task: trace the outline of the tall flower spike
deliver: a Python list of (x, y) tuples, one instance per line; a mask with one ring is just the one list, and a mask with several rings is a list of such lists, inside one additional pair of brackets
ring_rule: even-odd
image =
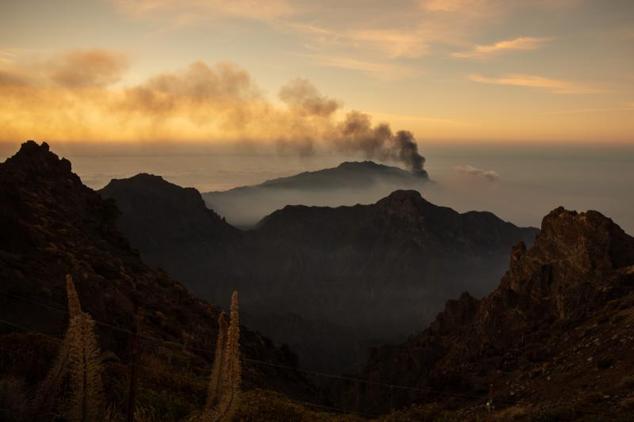
[(227, 333), (227, 324), (224, 312), (221, 312), (218, 319), (218, 333), (216, 343), (213, 365), (208, 391), (208, 395), (205, 408), (208, 412), (217, 405), (221, 394), (223, 372), (224, 358), (224, 353), (226, 345)]
[(241, 376), (241, 370), (239, 344), (239, 315), (238, 294), (235, 290), (232, 296), (229, 327), (223, 313), (219, 316), (218, 324), (219, 328), (214, 360), (210, 381), (207, 400), (204, 410), (198, 419), (203, 422), (231, 422), (239, 404), (239, 400)]
[(72, 319), (68, 332), (70, 381), (71, 392), (70, 405), (68, 415), (71, 422), (84, 422), (101, 420), (103, 409), (103, 393), (101, 355), (94, 329), (95, 324), (93, 319), (86, 313), (82, 313)]
[(234, 291), (232, 295), (231, 306), (231, 317), (224, 359), (225, 359), (225, 372), (223, 386), (223, 395), (219, 407), (222, 420), (230, 421), (239, 404), (240, 387), (241, 379), (241, 367), (239, 345), (240, 328), (239, 327), (239, 309), (238, 292)]
[(69, 321), (72, 321), (73, 318), (81, 313), (81, 306), (78, 294), (75, 287), (71, 274), (66, 274), (66, 284), (68, 307), (69, 317)]

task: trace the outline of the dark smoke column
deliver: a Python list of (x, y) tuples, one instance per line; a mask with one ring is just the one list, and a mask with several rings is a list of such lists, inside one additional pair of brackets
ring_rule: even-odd
[(417, 143), (410, 131), (398, 131), (395, 135), (388, 124), (379, 124), (373, 127), (370, 118), (367, 114), (353, 111), (347, 114), (345, 119), (338, 127), (338, 135), (336, 139), (336, 149), (347, 152), (363, 152), (369, 159), (387, 160), (401, 163), (414, 174), (427, 178), (427, 174), (424, 168), (425, 158), (419, 153)]
[(426, 159), (418, 152), (418, 146), (411, 132), (402, 130), (397, 132), (394, 138), (395, 147), (397, 152), (398, 161), (405, 163), (412, 173), (427, 177), (427, 174), (423, 167)]

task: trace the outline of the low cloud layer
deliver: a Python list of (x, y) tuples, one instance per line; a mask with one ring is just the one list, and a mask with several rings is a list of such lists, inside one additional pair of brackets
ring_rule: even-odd
[(422, 171), (424, 162), (413, 135), (407, 131), (393, 132), (388, 124), (373, 124), (369, 116), (358, 111), (344, 112), (341, 103), (320, 93), (308, 80), (294, 79), (279, 90), (280, 106), (265, 97), (246, 71), (230, 63), (221, 63), (211, 66), (203, 62), (196, 62), (179, 71), (161, 73), (133, 86), (118, 86), (127, 65), (125, 57), (116, 52), (101, 50), (77, 50), (42, 60), (26, 62), (12, 62), (0, 68), (0, 95), (5, 100), (0, 105), (0, 122), (5, 129), (0, 136), (13, 141), (28, 138), (71, 141), (154, 141), (245, 142), (270, 143), (286, 151), (309, 154), (319, 147), (360, 154), (373, 159), (396, 162), (414, 171)]
[(454, 167), (454, 168), (458, 173), (472, 177), (481, 178), (486, 180), (490, 182), (495, 182), (499, 180), (499, 174), (492, 170), (486, 170), (482, 169), (469, 165), (462, 165)]

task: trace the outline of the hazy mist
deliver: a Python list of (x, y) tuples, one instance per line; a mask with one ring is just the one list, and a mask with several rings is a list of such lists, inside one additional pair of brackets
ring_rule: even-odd
[[(516, 224), (538, 226), (546, 213), (559, 205), (578, 210), (595, 209), (611, 217), (629, 233), (634, 233), (634, 198), (631, 194), (631, 182), (634, 178), (634, 147), (623, 145), (589, 146), (549, 145), (518, 146), (486, 145), (428, 145), (423, 144), (421, 152), (426, 158), (425, 167), (433, 183), (426, 183), (421, 190), (424, 197), (434, 203), (451, 207), (459, 211), (488, 210)], [(227, 190), (239, 186), (254, 185), (270, 179), (336, 166), (343, 161), (365, 159), (364, 155), (317, 152), (307, 157), (252, 149), (246, 146), (238, 150), (218, 147), (202, 150), (198, 147), (172, 145), (164, 146), (120, 146), (84, 146), (80, 151), (75, 147), (53, 145), (61, 154), (71, 159), (74, 169), (86, 184), (94, 188), (102, 188), (113, 178), (125, 178), (141, 172), (157, 174), (178, 185), (195, 187), (202, 192)], [(331, 206), (374, 202), (392, 190), (393, 186), (376, 186), (376, 189), (350, 192), (338, 191), (330, 195), (315, 194), (305, 197), (299, 192), (288, 192), (288, 203)], [(269, 213), (273, 207), (264, 199), (259, 209), (245, 211), (251, 218)], [(3, 160), (15, 150), (12, 145), (2, 144), (0, 154)]]

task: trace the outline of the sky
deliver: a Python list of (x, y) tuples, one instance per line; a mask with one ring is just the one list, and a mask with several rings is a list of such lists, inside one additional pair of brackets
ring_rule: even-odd
[(14, 142), (32, 138), (83, 144), (100, 143), (124, 144), (148, 142), (222, 144), (263, 144), (305, 152), (334, 139), (338, 146), (382, 132), (394, 140), (398, 130), (409, 130), (416, 139), (444, 143), (460, 142), (634, 144), (634, 2), (630, 0), (364, 0), (266, 0), (4, 0), (0, 2), (0, 142)]

